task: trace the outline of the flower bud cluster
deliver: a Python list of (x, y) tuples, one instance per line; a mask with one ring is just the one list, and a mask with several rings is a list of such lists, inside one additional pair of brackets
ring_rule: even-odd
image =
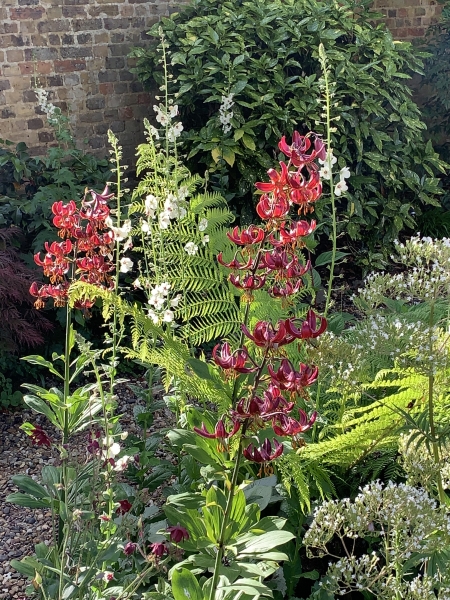
[[(73, 200), (64, 205), (61, 200), (52, 204), (53, 223), (59, 230), (58, 235), (64, 240), (60, 242), (45, 243), (45, 254), (43, 259), (38, 252), (34, 257), (35, 263), (43, 268), (44, 275), (50, 278), (50, 284), (39, 286), (35, 281), (30, 288), (30, 294), (37, 298), (35, 304), (36, 308), (43, 308), (46, 298), (53, 298), (55, 306), (64, 306), (67, 302), (68, 290), (72, 279), (77, 275), (79, 280), (96, 286), (103, 289), (112, 289), (113, 285), (111, 273), (114, 269), (112, 262), (112, 249), (116, 238), (114, 230), (108, 228), (110, 211), (107, 203), (113, 196), (107, 186), (101, 194), (91, 190), (87, 190), (79, 208)], [(94, 305), (93, 299), (78, 300), (75, 307), (86, 311)]]

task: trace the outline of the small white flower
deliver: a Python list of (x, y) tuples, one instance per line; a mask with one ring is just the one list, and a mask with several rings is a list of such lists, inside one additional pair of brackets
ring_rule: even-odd
[(198, 247), (195, 243), (191, 242), (189, 242), (185, 245), (184, 249), (188, 255), (195, 256), (198, 251)]
[(128, 436), (128, 431), (123, 431), (120, 436), (121, 440), (125, 440)]
[(343, 167), (340, 171), (340, 178), (341, 180), (349, 178), (351, 176), (350, 169), (347, 167)]
[(134, 288), (143, 289), (142, 285), (138, 277), (132, 284)]
[(149, 233), (150, 231), (149, 223), (148, 222), (143, 220), (141, 224), (141, 229), (143, 233)]
[(202, 232), (206, 230), (208, 226), (208, 221), (206, 218), (202, 218), (199, 222), (199, 226), (198, 227), (200, 232)]
[(155, 211), (157, 210), (158, 206), (158, 198), (151, 194), (150, 194), (146, 196), (145, 203), (145, 209), (146, 215), (150, 218), (154, 218)]
[(131, 457), (127, 455), (122, 456), (124, 457), (119, 458), (116, 462), (114, 466), (114, 471), (120, 472), (125, 470), (128, 464), (128, 463), (131, 459)]
[(132, 269), (133, 265), (133, 261), (129, 258), (123, 257), (120, 261), (120, 272), (122, 273), (126, 273), (130, 271)]
[(337, 162), (337, 158), (333, 155), (333, 151), (328, 149), (325, 159), (320, 159), (319, 157), (318, 162), (322, 165), (327, 165), (330, 169), (331, 171), (331, 167)]
[(109, 217), (109, 220), (105, 220), (105, 222), (112, 231), (114, 235), (114, 239), (117, 241), (122, 241), (127, 238), (131, 231), (131, 221), (127, 220), (123, 223), (122, 227), (115, 227), (112, 225), (112, 221)]
[(340, 196), (343, 192), (344, 193), (348, 190), (348, 186), (346, 184), (345, 180), (340, 180), (336, 185), (334, 189), (334, 192), (336, 196)]
[(183, 295), (179, 294), (177, 296), (170, 301), (170, 306), (173, 308), (177, 308), (182, 298), (182, 296)]
[(104, 571), (102, 575), (102, 580), (106, 582), (108, 582), (114, 579), (114, 573), (109, 571)]
[(178, 105), (175, 104), (169, 108), (169, 113), (171, 118), (173, 118), (177, 116), (178, 114)]
[(210, 240), (209, 235), (204, 235), (202, 239), (202, 243), (205, 247), (207, 243), (209, 243)]
[(166, 322), (172, 322), (174, 319), (174, 312), (169, 309), (168, 309), (164, 311), (163, 316), (163, 321)]
[(149, 308), (148, 314), (147, 312), (149, 318), (152, 320), (153, 324), (157, 325), (159, 322), (159, 316), (154, 310), (150, 309)]
[(322, 179), (326, 180), (330, 180), (332, 175), (330, 168), (328, 166), (324, 166), (319, 170), (319, 174)]
[(158, 131), (154, 126), (150, 125), (149, 127), (149, 131), (150, 135), (156, 139), (159, 139), (159, 135)]
[(159, 220), (159, 225), (160, 229), (168, 229), (170, 225), (170, 217), (167, 212), (162, 212), (164, 213), (160, 213)]
[(130, 238), (132, 237), (128, 238), (124, 245), (123, 250), (125, 252), (133, 247), (132, 238)]

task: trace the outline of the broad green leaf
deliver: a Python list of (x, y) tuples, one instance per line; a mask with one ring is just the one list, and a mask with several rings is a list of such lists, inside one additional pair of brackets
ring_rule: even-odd
[[(333, 254), (332, 251), (327, 251), (320, 254), (314, 261), (315, 267), (323, 266), (331, 263)], [(335, 263), (341, 259), (350, 254), (349, 252), (336, 251), (335, 256)]]
[(53, 364), (42, 357), (38, 355), (31, 355), (21, 358), (31, 364), (34, 364), (45, 367), (53, 374), (57, 376), (61, 379), (64, 377), (54, 368)]
[(13, 493), (7, 496), (6, 501), (7, 502), (30, 508), (48, 508), (51, 504), (50, 500), (42, 499), (37, 499), (27, 494), (16, 492), (18, 493)]
[(175, 570), (172, 575), (172, 592), (175, 600), (204, 600), (203, 594), (199, 584), (195, 576), (188, 570), (183, 568), (179, 570)]
[(42, 486), (35, 481), (28, 475), (16, 475), (12, 477), (13, 483), (21, 490), (26, 493), (31, 495), (37, 498), (48, 498), (49, 495), (47, 490)]
[[(257, 557), (266, 552), (269, 552), (278, 546), (286, 543), (295, 537), (293, 533), (286, 531), (270, 531), (270, 532), (257, 536), (253, 536), (245, 542), (239, 550), (239, 554), (238, 557), (250, 556)], [(240, 545), (238, 539), (237, 544)]]

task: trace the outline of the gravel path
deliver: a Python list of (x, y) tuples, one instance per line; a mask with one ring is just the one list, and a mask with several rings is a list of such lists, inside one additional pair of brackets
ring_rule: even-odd
[[(29, 509), (4, 502), (7, 495), (18, 490), (11, 480), (12, 476), (18, 474), (28, 474), (39, 481), (40, 471), (46, 465), (59, 464), (58, 452), (43, 446), (33, 445), (30, 438), (18, 427), (25, 421), (40, 425), (54, 438), (55, 432), (44, 416), (35, 414), (28, 410), (18, 413), (0, 413), (0, 600), (21, 600), (25, 598), (26, 579), (10, 567), (10, 561), (34, 554), (34, 545), (40, 542), (51, 543), (52, 537), (51, 512), (41, 509)], [(133, 417), (133, 406), (138, 402), (129, 388), (125, 385), (117, 389), (119, 400), (118, 412), (123, 415), (121, 421), (122, 429), (132, 433), (139, 432)], [(82, 443), (73, 438), (69, 452), (71, 457), (77, 456), (81, 463), (85, 461), (86, 434), (80, 434)], [(162, 411), (156, 414), (150, 432), (169, 426), (172, 417), (170, 411)]]

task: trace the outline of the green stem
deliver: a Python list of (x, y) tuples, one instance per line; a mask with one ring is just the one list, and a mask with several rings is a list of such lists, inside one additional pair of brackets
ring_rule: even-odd
[(239, 444), (238, 452), (235, 458), (235, 464), (229, 489), (227, 501), (220, 532), (216, 557), (209, 600), (214, 600), (218, 581), (220, 574), (220, 568), (224, 555), (224, 551), (226, 539), (226, 532), (228, 525), (233, 503), (235, 489), (237, 484), (237, 480), (243, 451), (243, 447), (242, 442), (244, 438), (247, 427), (247, 422), (245, 422), (243, 426)]
[[(110, 379), (110, 392), (112, 395), (116, 369), (117, 341), (117, 322), (118, 314), (116, 303), (114, 303), (113, 314), (112, 347), (112, 361)], [(117, 190), (116, 194), (117, 202), (117, 218), (116, 227), (120, 229), (121, 223), (121, 167), (120, 163), (121, 155), (116, 141), (114, 145), (115, 160), (117, 177), (116, 184)], [(114, 291), (115, 296), (118, 297), (120, 264), (120, 242), (116, 240), (116, 255)]]
[[(324, 316), (326, 317), (331, 303), (331, 297), (334, 275), (337, 247), (337, 226), (336, 207), (333, 183), (333, 178), (331, 172), (331, 159), (330, 161), (329, 167), (330, 171), (330, 185), (332, 216), (332, 250), (330, 270), (327, 291), (326, 303), (324, 312)], [(330, 102), (330, 91), (329, 86), (327, 65), (325, 52), (322, 45), (319, 50), (319, 54), (321, 58), (322, 71), (325, 84), (325, 100), (326, 120), (327, 142), (327, 158), (331, 150), (331, 125)]]
[[(437, 484), (439, 499), (441, 503), (446, 504), (446, 495), (443, 486), (441, 468), (441, 461), (438, 441), (436, 437), (436, 430), (434, 418), (434, 382), (435, 378), (433, 373), (431, 372), (428, 377), (428, 410), (429, 416), (430, 432), (432, 439), (433, 456), (435, 464), (437, 468)], [(433, 352), (433, 335), (434, 313), (434, 302), (432, 302), (430, 309), (429, 334), (429, 356), (432, 356)]]

